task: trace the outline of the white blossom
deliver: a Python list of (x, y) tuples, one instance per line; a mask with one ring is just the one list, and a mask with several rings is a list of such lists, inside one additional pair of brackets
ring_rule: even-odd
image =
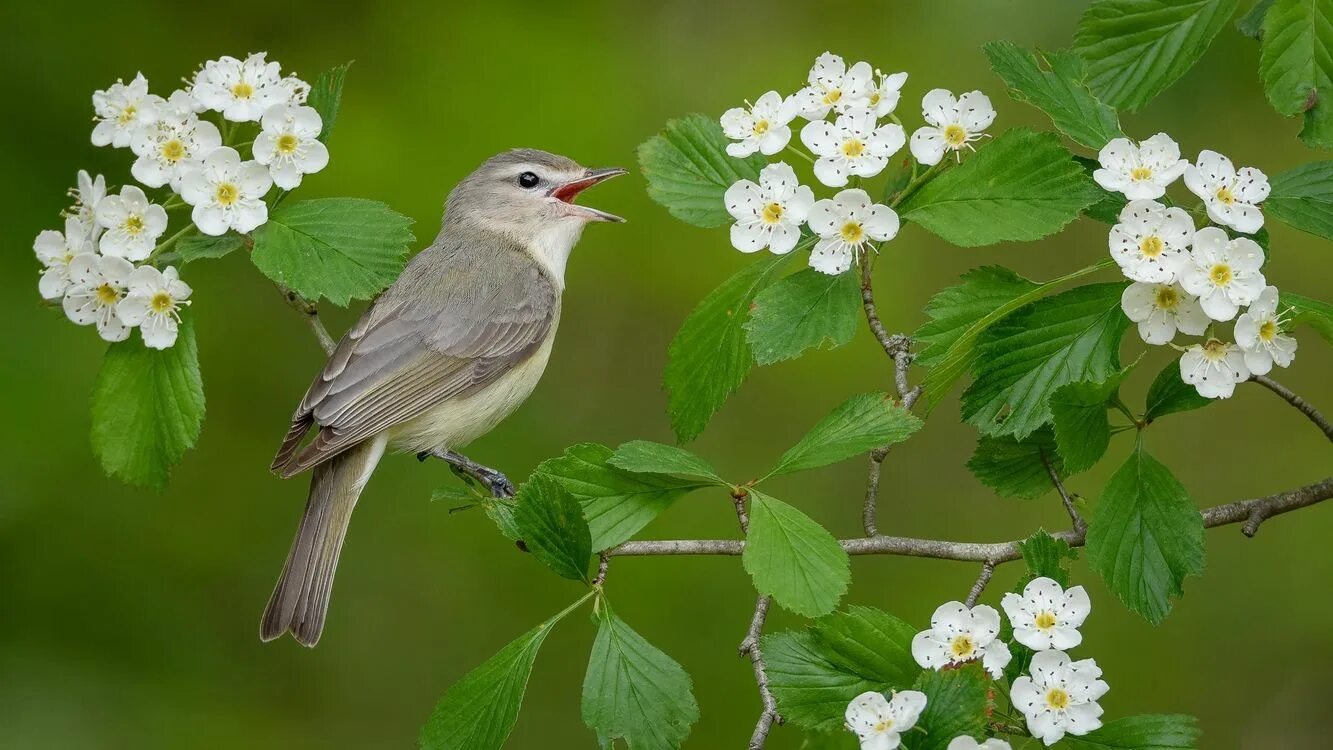
[(1266, 282), (1260, 269), (1264, 262), (1264, 255), (1259, 245), (1248, 238), (1229, 239), (1224, 231), (1215, 227), (1207, 227), (1196, 232), (1190, 257), (1178, 276), (1182, 286), (1188, 293), (1199, 296), (1201, 308), (1214, 320), (1227, 321), (1235, 317), (1239, 307), (1252, 303), (1265, 288)]
[(1074, 662), (1062, 650), (1039, 651), (1033, 656), (1030, 667), (1031, 676), (1024, 675), (1014, 680), (1011, 690), (1012, 704), (1025, 715), (1029, 732), (1049, 747), (1067, 734), (1084, 735), (1100, 727), (1102, 710), (1097, 702), (1110, 688), (1101, 678), (1102, 672), (1093, 658)]
[(243, 234), (250, 232), (267, 221), (268, 213), (263, 197), (272, 186), (272, 177), (264, 166), (254, 161), (242, 162), (238, 153), (230, 147), (220, 147), (205, 157), (200, 165), (190, 170), (182, 180), (181, 197), (193, 207), (192, 220), (203, 234), (215, 236), (223, 235), (229, 228)]
[(327, 165), (329, 158), (327, 147), (317, 138), (322, 129), (322, 121), (317, 111), (310, 107), (279, 104), (270, 108), (262, 117), (262, 129), (254, 141), (253, 152), (256, 161), (268, 167), (274, 183), (284, 190), (291, 190), (299, 186), (303, 175), (318, 172)]
[(97, 224), (106, 230), (100, 238), (99, 248), (103, 254), (135, 261), (145, 260), (154, 248), (156, 241), (166, 230), (168, 219), (166, 211), (162, 206), (150, 203), (143, 191), (135, 185), (125, 185), (119, 195), (108, 196), (99, 204), (96, 214)]
[(1006, 741), (996, 738), (989, 738), (982, 742), (978, 742), (970, 736), (963, 735), (953, 739), (945, 750), (1012, 750), (1011, 745)]
[(126, 324), (140, 328), (144, 344), (149, 348), (160, 349), (170, 348), (176, 341), (180, 319), (178, 311), (181, 306), (188, 304), (191, 288), (179, 279), (177, 271), (173, 266), (161, 271), (154, 267), (145, 265), (134, 270), (128, 277), (128, 293), (117, 307), (118, 316)]
[[(100, 202), (106, 197), (107, 192), (105, 176), (99, 174), (95, 179), (85, 170), (79, 170), (76, 179), (76, 187), (71, 192), (71, 196), (75, 199), (75, 203), (70, 212), (86, 225), (95, 226), (95, 213)], [(98, 230), (94, 228), (95, 235)]]
[(810, 120), (822, 120), (832, 111), (843, 112), (850, 108), (861, 108), (867, 105), (873, 73), (871, 66), (865, 62), (858, 62), (849, 69), (842, 57), (826, 52), (818, 57), (808, 76), (808, 86), (794, 94), (795, 105), (801, 115)]
[(999, 612), (989, 605), (978, 605), (970, 609), (961, 602), (953, 601), (941, 605), (933, 614), (930, 628), (920, 632), (914, 637), (911, 647), (913, 658), (923, 667), (938, 670), (944, 667), (980, 659), (984, 668), (997, 678), (1001, 677), (1012, 656), (1007, 644), (997, 638), (1001, 625)]
[(1003, 596), (1001, 604), (1011, 623), (1014, 640), (1036, 651), (1052, 649), (1067, 650), (1080, 644), (1082, 637), (1078, 630), (1090, 612), (1091, 606), (1090, 600), (1083, 586), (1076, 586), (1066, 590), (1056, 581), (1048, 577), (1038, 577), (1026, 584), (1022, 594), (1007, 593)]
[(1185, 184), (1193, 193), (1204, 201), (1209, 219), (1243, 233), (1252, 234), (1261, 229), (1264, 223), (1263, 215), (1257, 204), (1269, 197), (1270, 187), (1266, 174), (1256, 168), (1248, 167), (1236, 170), (1230, 159), (1215, 151), (1203, 150), (1194, 163), (1184, 173)]
[(129, 336), (130, 328), (118, 315), (118, 305), (125, 296), (130, 276), (135, 268), (129, 261), (116, 257), (97, 256), (91, 253), (84, 253), (76, 257), (69, 265), (70, 286), (63, 300), (63, 309), (70, 320), (79, 325), (95, 324), (97, 330), (102, 339), (113, 342), (125, 340)]
[(828, 275), (838, 275), (849, 269), (864, 246), (872, 241), (886, 241), (895, 237), (900, 227), (899, 218), (892, 208), (872, 202), (868, 194), (859, 188), (840, 191), (834, 198), (816, 201), (811, 209), (808, 221), (811, 230), (822, 238), (811, 253), (810, 266)]
[(1248, 379), (1251, 375), (1245, 360), (1244, 352), (1234, 344), (1224, 342), (1211, 337), (1205, 344), (1196, 344), (1187, 348), (1180, 359), (1180, 369), (1182, 380), (1186, 383), (1194, 386), (1197, 392), (1205, 398), (1229, 398), (1234, 392), (1235, 385)]
[(1109, 245), (1111, 254), (1127, 278), (1140, 282), (1171, 283), (1188, 259), (1188, 251), (1194, 239), (1195, 225), (1188, 213), (1177, 207), (1168, 208), (1153, 200), (1131, 200), (1121, 211), (1118, 222), (1109, 232)]
[(180, 192), (182, 179), (187, 172), (195, 168), (203, 158), (221, 146), (223, 140), (215, 124), (201, 119), (187, 108), (180, 107), (180, 96), (173, 95), (152, 123), (140, 129), (131, 146), (138, 158), (131, 167), (131, 173), (136, 180), (149, 187), (155, 188), (170, 184), (174, 191)]
[(910, 146), (911, 153), (921, 164), (934, 165), (939, 163), (947, 151), (957, 152), (984, 135), (983, 131), (995, 120), (996, 113), (988, 97), (980, 91), (966, 92), (956, 99), (950, 91), (943, 89), (934, 89), (926, 94), (922, 99), (923, 116), (928, 125), (920, 128), (912, 134)]
[(861, 750), (892, 750), (900, 745), (900, 735), (914, 727), (927, 703), (927, 696), (920, 691), (906, 690), (893, 693), (892, 700), (877, 692), (866, 692), (859, 695), (850, 702), (845, 713), (845, 727), (857, 735)]
[(306, 104), (311, 88), (310, 84), (294, 75), (289, 75), (278, 82), (278, 94), (275, 98), (275, 103), (283, 103), (292, 106), (300, 106)]
[(899, 101), (902, 88), (908, 78), (908, 74), (904, 72), (885, 74), (876, 69), (875, 73), (878, 79), (877, 83), (872, 80), (866, 98), (866, 106), (878, 117), (885, 117), (894, 112)]
[(279, 63), (266, 61), (266, 53), (250, 54), (244, 61), (228, 56), (206, 62), (193, 81), (191, 88), (191, 95), (207, 109), (221, 113), (225, 119), (237, 122), (258, 121), (273, 104), (289, 103), (293, 96), (293, 87), (282, 79)]
[(1190, 335), (1203, 335), (1211, 321), (1198, 303), (1197, 298), (1189, 294), (1177, 283), (1155, 283), (1135, 282), (1126, 288), (1122, 295), (1121, 306), (1127, 317), (1138, 325), (1139, 334), (1144, 342), (1153, 345), (1162, 345), (1172, 341), (1177, 331)]
[(1279, 301), (1278, 288), (1269, 285), (1237, 320), (1234, 331), (1237, 345), (1243, 350), (1246, 366), (1253, 375), (1263, 375), (1269, 372), (1274, 364), (1284, 368), (1289, 366), (1293, 360), (1297, 347), (1297, 340), (1283, 333), (1282, 324), (1277, 312)]
[(1162, 198), (1168, 186), (1185, 173), (1189, 163), (1181, 158), (1178, 144), (1164, 133), (1159, 133), (1137, 144), (1127, 138), (1115, 138), (1102, 147), (1099, 153), (1100, 168), (1094, 171), (1094, 180), (1106, 190), (1121, 193), (1131, 200)]
[(44, 267), (39, 283), (39, 291), (43, 298), (50, 300), (61, 298), (70, 286), (70, 263), (81, 254), (95, 252), (91, 226), (72, 215), (66, 217), (64, 231), (46, 230), (39, 233), (33, 244), (35, 254)]
[(775, 91), (769, 91), (758, 98), (750, 108), (731, 108), (721, 116), (721, 125), (726, 136), (736, 142), (727, 145), (726, 150), (729, 155), (740, 158), (747, 157), (757, 152), (767, 155), (777, 154), (787, 146), (791, 138), (790, 122), (795, 118), (797, 105), (793, 97), (785, 99)]
[(801, 141), (819, 157), (814, 166), (814, 173), (823, 184), (834, 187), (846, 186), (850, 176), (872, 177), (878, 174), (887, 166), (889, 158), (904, 146), (905, 135), (901, 126), (893, 123), (877, 126), (875, 115), (867, 109), (853, 109), (839, 115), (835, 122), (815, 121), (809, 123), (801, 130)]
[(128, 84), (120, 80), (106, 89), (95, 91), (92, 99), (97, 121), (91, 136), (92, 143), (97, 146), (125, 147), (130, 145), (137, 130), (152, 119), (153, 115), (147, 79), (140, 73)]
[(799, 185), (795, 172), (785, 163), (779, 162), (765, 167), (760, 174), (758, 184), (748, 180), (740, 180), (727, 189), (724, 199), (728, 212), (737, 220), (731, 229), (731, 240), (734, 247), (743, 252), (755, 252), (767, 246), (774, 254), (786, 254), (794, 248), (800, 237), (800, 227), (807, 219), (814, 203), (814, 195), (809, 187)]

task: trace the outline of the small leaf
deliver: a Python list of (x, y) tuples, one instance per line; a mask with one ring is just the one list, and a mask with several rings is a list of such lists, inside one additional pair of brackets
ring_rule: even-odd
[(582, 692), (582, 715), (584, 723), (596, 732), (599, 743), (608, 748), (615, 739), (623, 739), (630, 750), (673, 750), (683, 743), (700, 715), (689, 676), (678, 663), (652, 645), (614, 614), (604, 599), (598, 611), (598, 631), (592, 650)]
[(1078, 556), (1077, 552), (1065, 541), (1052, 536), (1042, 528), (1019, 544), (1025, 562), (1030, 572), (1015, 590), (1020, 591), (1027, 582), (1037, 577), (1048, 577), (1058, 582), (1063, 587), (1068, 587), (1070, 581), (1067, 563), (1076, 560)]
[(1300, 230), (1328, 239), (1333, 239), (1333, 161), (1322, 161), (1302, 165), (1276, 175), (1271, 182), (1272, 193), (1262, 206), (1266, 213)]
[(164, 350), (148, 349), (138, 335), (110, 345), (98, 373), (92, 397), (91, 432), (92, 447), (106, 473), (127, 483), (161, 489), (165, 488), (171, 469), (196, 442), (201, 430), (205, 409), (192, 316), (187, 315), (182, 318), (175, 346)]
[(1257, 40), (1262, 38), (1264, 18), (1275, 0), (1257, 0), (1248, 12), (1236, 21), (1236, 28), (1241, 34)]
[(653, 200), (667, 208), (672, 215), (685, 222), (703, 228), (719, 227), (734, 222), (724, 205), (724, 193), (732, 184), (743, 179), (756, 180), (767, 159), (758, 154), (742, 159), (733, 158), (724, 151), (729, 142), (717, 121), (700, 114), (692, 114), (669, 122), (663, 132), (639, 146), (638, 155), (641, 170), (648, 182), (648, 194)]
[(244, 247), (244, 237), (234, 232), (229, 232), (220, 236), (211, 236), (199, 234), (193, 234), (182, 237), (174, 246), (174, 251), (182, 264), (204, 259), (214, 259), (221, 258), (240, 248)]
[(1333, 344), (1333, 305), (1325, 302), (1293, 293), (1283, 292), (1279, 295), (1281, 303), (1290, 307), (1294, 314), (1290, 321), (1289, 325), (1307, 324), (1316, 330), (1328, 343)]
[(589, 561), (592, 555), (591, 535), (578, 501), (554, 479), (543, 474), (534, 474), (520, 489), (514, 514), (514, 522), (521, 534), (528, 551), (562, 577), (588, 582)]
[(508, 539), (516, 542), (522, 539), (523, 533), (515, 520), (516, 504), (512, 501), (500, 499), (482, 499), (481, 503), (487, 516), (496, 524), (498, 530)]
[(1265, 15), (1261, 42), (1260, 73), (1268, 99), (1278, 113), (1286, 116), (1303, 115), (1305, 124), (1299, 137), (1310, 147), (1333, 148), (1333, 107), (1326, 101), (1328, 93), (1333, 91), (1333, 0), (1277, 0)]
[(744, 326), (748, 333), (747, 339), (758, 365), (767, 365), (799, 356), (808, 349), (835, 348), (850, 342), (857, 331), (860, 302), (857, 275), (853, 273), (828, 275), (807, 267), (777, 281), (756, 296), (748, 320)]
[(319, 113), (322, 123), (322, 129), (318, 137), (320, 141), (327, 143), (335, 122), (341, 103), (341, 97), (347, 71), (352, 64), (352, 60), (321, 73), (312, 86), (306, 103)]
[(1099, 382), (1081, 381), (1064, 385), (1052, 392), (1050, 402), (1056, 445), (1068, 475), (1073, 475), (1090, 469), (1101, 459), (1109, 445), (1111, 434), (1107, 412), (1113, 399), (1117, 398), (1120, 384), (1130, 367)]
[(679, 447), (641, 440), (623, 443), (607, 461), (611, 465), (633, 473), (650, 473), (680, 475), (709, 481), (723, 485), (727, 484), (706, 461), (689, 451)]
[(811, 631), (767, 634), (760, 639), (771, 690), (777, 701), (779, 712), (787, 722), (806, 729), (824, 732), (843, 731), (844, 714), (850, 701), (862, 692), (888, 690), (889, 686), (885, 683), (870, 679), (833, 662), (826, 646), (818, 641)]
[(1186, 715), (1137, 715), (1112, 720), (1087, 735), (1079, 736), (1067, 735), (1062, 745), (1072, 750), (1103, 750), (1108, 748), (1130, 750), (1194, 750), (1202, 733), (1198, 728), (1196, 718)]
[(1182, 379), (1178, 360), (1173, 359), (1158, 374), (1150, 386), (1146, 398), (1145, 421), (1151, 422), (1163, 416), (1174, 413), (1188, 411), (1204, 407), (1214, 402), (1214, 400), (1200, 396), (1194, 386), (1186, 383)]
[(927, 705), (916, 725), (921, 731), (910, 731), (902, 735), (902, 745), (905, 750), (945, 750), (953, 739), (959, 736), (985, 737), (987, 723), (988, 695), (991, 683), (980, 664), (973, 662), (960, 668), (941, 671), (927, 670), (922, 672), (913, 688), (927, 695)]
[(973, 455), (966, 465), (978, 480), (1001, 496), (1022, 499), (1034, 499), (1050, 492), (1055, 488), (1047, 468), (1047, 461), (1062, 479), (1067, 476), (1062, 460), (1056, 448), (1053, 432), (1047, 425), (1021, 440), (1017, 440), (1011, 436), (995, 437), (981, 436)]
[(921, 420), (885, 393), (871, 393), (854, 396), (837, 407), (814, 427), (794, 446), (783, 454), (778, 463), (768, 476), (773, 476), (811, 469), (845, 460), (878, 447), (902, 442), (922, 426)]
[(819, 617), (834, 609), (850, 583), (850, 560), (835, 538), (826, 529), (792, 506), (750, 488), (750, 524), (742, 559), (744, 568), (751, 575), (757, 592), (772, 597), (787, 610), (809, 617)]
[(815, 622), (810, 629), (815, 643), (831, 664), (844, 671), (855, 674), (892, 689), (904, 689), (911, 685), (921, 671), (911, 651), (911, 643), (918, 630), (900, 619), (875, 608), (860, 606), (852, 606), (843, 611), (833, 613)]
[(1115, 110), (1098, 100), (1085, 85), (1087, 74), (1085, 62), (1075, 54), (1067, 52), (1046, 53), (1041, 55), (1050, 70), (1042, 70), (1038, 56), (1010, 42), (998, 41), (985, 44), (984, 49), (993, 69), (1007, 84), (1014, 99), (1030, 103), (1050, 116), (1057, 128), (1075, 141), (1096, 151), (1112, 139), (1122, 135)]

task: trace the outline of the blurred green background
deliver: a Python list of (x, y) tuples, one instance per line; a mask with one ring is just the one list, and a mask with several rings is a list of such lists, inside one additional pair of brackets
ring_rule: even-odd
[[(389, 457), (364, 495), (345, 549), (328, 627), (317, 650), (257, 641), (257, 623), (303, 506), (307, 480), (281, 482), (265, 470), (291, 411), (323, 359), (308, 330), (241, 254), (188, 267), (209, 407), (203, 434), (163, 495), (127, 488), (103, 477), (88, 447), (88, 398), (104, 345), (38, 302), (31, 237), (57, 223), (78, 167), (126, 180), (130, 154), (89, 145), (92, 91), (141, 69), (162, 95), (207, 58), (262, 50), (305, 77), (354, 58), (326, 171), (307, 179), (302, 194), (374, 197), (415, 218), (419, 246), (435, 234), (446, 190), (489, 154), (518, 145), (552, 149), (588, 164), (634, 166), (634, 148), (670, 118), (693, 110), (714, 114), (772, 88), (792, 93), (824, 49), (911, 74), (899, 112), (914, 128), (920, 96), (934, 86), (988, 91), (1000, 112), (995, 128), (1050, 124), (1032, 108), (1010, 101), (979, 50), (999, 37), (1052, 50), (1069, 43), (1083, 2), (864, 2), (453, 3), (402, 1), (391, 3), (6, 3), (0, 52), (9, 93), (0, 158), (9, 176), (0, 186), (9, 251), (0, 256), (0, 286), (9, 323), (0, 388), (5, 424), (0, 440), (0, 746), (21, 748), (408, 747), (442, 691), (472, 666), (579, 594), (504, 541), (480, 512), (456, 513), (428, 501), (433, 488), (453, 481), (443, 465)], [(1109, 718), (1145, 711), (1196, 713), (1208, 748), (1327, 747), (1333, 686), (1331, 508), (1322, 507), (1273, 520), (1251, 541), (1231, 527), (1209, 532), (1209, 569), (1160, 628), (1126, 612), (1081, 562), (1074, 572), (1096, 604), (1079, 655), (1097, 657), (1113, 690), (1103, 702)], [(468, 453), (518, 478), (574, 441), (670, 440), (660, 382), (667, 343), (694, 303), (747, 260), (717, 232), (679, 224), (647, 199), (638, 173), (595, 190), (589, 202), (629, 217), (628, 225), (592, 227), (572, 259), (561, 335), (545, 379), (528, 404)], [(617, 559), (607, 589), (621, 615), (692, 673), (702, 714), (688, 747), (743, 747), (759, 707), (749, 665), (735, 656), (754, 598), (736, 558)], [(1233, 401), (1152, 426), (1146, 439), (1203, 506), (1277, 491), (1322, 478), (1331, 466), (1329, 444), (1297, 413), (1257, 386), (1242, 386)], [(880, 528), (890, 533), (996, 541), (1067, 523), (1053, 495), (1028, 504), (996, 498), (965, 471), (975, 432), (958, 423), (955, 397), (887, 462)], [(1192, 155), (1209, 147), (1272, 173), (1318, 158), (1266, 104), (1256, 76), (1258, 45), (1227, 27), (1199, 66), (1124, 126), (1138, 138), (1165, 129)], [(888, 368), (865, 332), (850, 346), (755, 372), (694, 446), (731, 477), (753, 476), (847, 394), (887, 387)], [(1044, 279), (1103, 257), (1106, 228), (1085, 220), (1049, 241), (963, 251), (909, 226), (877, 268), (881, 311), (890, 330), (914, 330), (927, 297), (972, 266), (999, 262)], [(580, 683), (593, 628), (579, 615), (560, 626), (541, 653), (511, 747), (591, 747), (594, 739), (579, 719)], [(973, 564), (859, 557), (848, 601), (882, 607), (923, 626), (938, 602), (962, 597), (978, 571)], [(843, 535), (857, 535), (864, 466), (858, 461), (785, 480), (771, 489)], [(1268, 279), (1285, 289), (1327, 298), (1333, 277), (1326, 243), (1275, 225)], [(645, 530), (648, 536), (733, 536), (735, 523), (725, 496), (692, 495)], [(1333, 411), (1329, 348), (1305, 330), (1295, 367), (1275, 377)], [(1070, 484), (1093, 499), (1130, 446), (1122, 436), (1101, 466)], [(1126, 390), (1134, 405), (1169, 352), (1154, 349)], [(1006, 565), (984, 600), (994, 604), (1021, 571)], [(796, 729), (777, 728), (772, 748), (799, 746)], [(339, 333), (360, 309), (327, 311)], [(801, 624), (777, 613), (773, 629)]]

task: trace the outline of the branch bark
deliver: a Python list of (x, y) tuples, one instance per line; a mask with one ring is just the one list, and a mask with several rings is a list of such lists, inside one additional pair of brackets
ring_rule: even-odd
[(336, 346), (336, 342), (323, 324), (316, 305), (295, 291), (279, 284), (277, 286), (287, 304), (303, 316), (306, 320), (321, 347), (327, 354), (331, 354)]

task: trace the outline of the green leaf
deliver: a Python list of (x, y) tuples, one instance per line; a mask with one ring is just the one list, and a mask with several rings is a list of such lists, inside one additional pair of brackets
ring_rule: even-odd
[(630, 472), (681, 475), (725, 485), (727, 484), (706, 461), (690, 451), (676, 446), (666, 445), (650, 441), (638, 440), (623, 443), (607, 461), (611, 465)]
[(1204, 529), (1201, 517), (1185, 490), (1166, 467), (1148, 455), (1140, 442), (1135, 451), (1108, 482), (1090, 525), (1087, 540), (1088, 559), (1091, 567), (1102, 575), (1107, 584), (1128, 607), (1155, 624), (1164, 620), (1171, 607), (1171, 597), (1183, 595), (1182, 582), (1187, 575), (1202, 573), (1204, 565)]
[(1277, 0), (1265, 15), (1261, 42), (1260, 73), (1268, 99), (1278, 113), (1287, 116), (1303, 114), (1305, 121), (1300, 137), (1309, 146), (1323, 148), (1333, 147), (1333, 119), (1327, 97), (1328, 92), (1333, 91), (1333, 0)]
[(1333, 344), (1333, 305), (1325, 302), (1293, 293), (1283, 292), (1279, 294), (1281, 303), (1290, 307), (1294, 314), (1288, 325), (1307, 324), (1316, 330), (1328, 343)]
[[(1099, 187), (1101, 192), (1098, 200), (1085, 209), (1084, 214), (1094, 220), (1113, 225), (1119, 223), (1119, 215), (1127, 204), (1127, 200), (1122, 193), (1103, 190)], [(1100, 166), (1098, 159), (1079, 156), (1074, 157), (1081, 164), (1086, 172), (1090, 177)]]
[(1150, 422), (1169, 414), (1202, 408), (1214, 402), (1214, 400), (1200, 396), (1194, 386), (1185, 383), (1181, 376), (1178, 360), (1173, 359), (1158, 374), (1150, 386), (1146, 398), (1144, 420)]
[(1038, 577), (1048, 577), (1058, 582), (1062, 587), (1068, 587), (1070, 579), (1067, 563), (1077, 559), (1077, 552), (1065, 540), (1051, 536), (1043, 528), (1019, 544), (1023, 558), (1029, 570), (1029, 574), (1016, 590), (1020, 590), (1029, 581)]
[(744, 568), (751, 576), (756, 589), (761, 594), (771, 596), (786, 609), (806, 617), (818, 617), (833, 610), (850, 583), (850, 560), (837, 541), (828, 531), (797, 509), (751, 488), (750, 523), (742, 559)]
[(127, 483), (161, 490), (166, 486), (170, 471), (188, 449), (194, 446), (201, 430), (205, 409), (192, 316), (182, 317), (176, 344), (165, 350), (148, 349), (138, 336), (110, 345), (98, 373), (91, 404), (91, 440), (93, 449), (106, 473)]
[(1103, 102), (1121, 109), (1136, 111), (1180, 78), (1197, 62), (1237, 8), (1238, 0), (1099, 0), (1082, 15), (1075, 38), (1075, 50), (1088, 62), (1089, 86)]
[(673, 750), (682, 744), (699, 715), (689, 676), (675, 661), (652, 645), (614, 614), (606, 600), (601, 600), (598, 616), (599, 628), (592, 650), (582, 692), (582, 715), (584, 723), (595, 731), (601, 744), (608, 748), (615, 739), (624, 739), (630, 750)]
[(1081, 381), (1064, 385), (1051, 393), (1050, 406), (1057, 450), (1069, 475), (1080, 473), (1091, 468), (1101, 459), (1109, 445), (1111, 434), (1107, 412), (1113, 399), (1118, 398), (1118, 389), (1129, 368), (1099, 381)]
[(375, 201), (350, 198), (327, 198), (285, 204), (273, 211), (268, 221), (253, 234), (254, 248), (251, 257), (257, 268), (272, 280), (292, 289), (311, 301), (323, 296), (341, 307), (353, 299), (369, 299), (394, 281), (403, 268), (409, 247), (415, 240), (411, 231), (412, 220), (395, 212), (385, 204)]
[(1087, 735), (1079, 736), (1068, 735), (1060, 746), (1075, 750), (1095, 750), (1107, 748), (1117, 748), (1127, 750), (1194, 750), (1202, 733), (1198, 728), (1196, 718), (1186, 715), (1136, 715), (1110, 721)]
[(830, 664), (847, 673), (857, 675), (890, 689), (904, 689), (911, 685), (922, 670), (911, 653), (912, 641), (918, 630), (900, 619), (875, 608), (862, 606), (850, 606), (846, 610), (831, 614), (816, 621), (810, 628), (814, 643)]
[(512, 501), (500, 499), (484, 499), (480, 501), (486, 514), (496, 525), (501, 534), (512, 541), (518, 542), (522, 539), (523, 533), (515, 520), (516, 504)]
[(858, 282), (856, 273), (828, 275), (807, 267), (777, 281), (756, 296), (748, 321), (743, 325), (749, 334), (747, 338), (757, 364), (767, 365), (799, 356), (808, 349), (835, 348), (850, 342), (857, 331), (860, 303)]
[(699, 114), (692, 114), (669, 122), (663, 132), (638, 146), (638, 157), (641, 170), (648, 182), (648, 194), (653, 200), (667, 208), (674, 217), (693, 225), (706, 228), (723, 226), (733, 221), (725, 207), (724, 192), (734, 183), (743, 179), (756, 180), (767, 160), (757, 153), (741, 160), (727, 155), (725, 149), (729, 142), (716, 119)]
[(811, 469), (839, 462), (879, 447), (902, 442), (922, 426), (922, 421), (884, 392), (855, 395), (845, 401), (811, 429), (797, 444), (783, 454), (777, 465), (767, 476), (773, 476)]
[(957, 669), (940, 671), (928, 670), (922, 672), (913, 688), (928, 695), (927, 705), (916, 725), (923, 731), (910, 731), (902, 735), (902, 746), (907, 750), (946, 750), (950, 742), (958, 736), (985, 737), (987, 724), (988, 692), (991, 683), (980, 664), (974, 662)]
[(557, 481), (545, 474), (535, 474), (520, 488), (513, 519), (529, 552), (559, 575), (568, 579), (588, 581), (588, 569), (592, 551), (591, 535), (578, 501)]
[(1333, 161), (1322, 161), (1302, 165), (1276, 175), (1271, 182), (1272, 192), (1263, 205), (1266, 213), (1300, 230), (1328, 239), (1333, 239)]
[(817, 640), (811, 631), (767, 634), (760, 639), (771, 690), (777, 702), (779, 711), (787, 722), (806, 729), (826, 732), (843, 731), (844, 713), (850, 701), (862, 692), (887, 690), (889, 685), (868, 678), (834, 663), (824, 645)]
[(183, 237), (175, 243), (174, 248), (175, 253), (183, 264), (205, 259), (214, 259), (221, 258), (240, 248), (244, 247), (245, 237), (234, 232), (229, 232), (220, 236), (211, 236), (200, 234), (191, 234)]
[(962, 412), (965, 420), (977, 426), (984, 435), (1013, 435), (1021, 440), (1052, 418), (1049, 399), (1056, 389), (1069, 383), (1087, 380), (1101, 382), (1121, 369), (1118, 351), (1121, 337), (1129, 322), (1119, 307), (1123, 283), (1111, 283), (1082, 286), (1030, 304), (987, 330), (979, 343), (974, 368), (974, 382), (963, 395)]
[(669, 346), (664, 382), (668, 395), (668, 410), (674, 431), (680, 441), (685, 442), (697, 437), (726, 399), (744, 380), (750, 371), (753, 355), (742, 327), (757, 293), (772, 282), (791, 255), (771, 255), (751, 263), (724, 282), (700, 302), (684, 323)]
[(898, 209), (903, 219), (914, 222), (955, 245), (971, 247), (1007, 241), (1035, 240), (1056, 233), (1101, 196), (1101, 192), (1053, 133), (1037, 133), (1023, 127), (1006, 131), (958, 166), (947, 170), (912, 194)]
[(335, 122), (341, 103), (341, 97), (346, 75), (353, 61), (349, 61), (321, 73), (312, 86), (306, 103), (319, 113), (322, 123), (322, 129), (318, 137), (320, 141), (327, 143)]
[(1247, 13), (1237, 20), (1236, 25), (1237, 30), (1242, 34), (1257, 40), (1262, 38), (1264, 18), (1275, 0), (1257, 0)]
[(1021, 440), (1008, 436), (995, 437), (981, 436), (973, 455), (966, 465), (978, 480), (1001, 496), (1023, 499), (1033, 499), (1044, 495), (1053, 490), (1054, 486), (1046, 465), (1047, 460), (1062, 479), (1068, 476), (1056, 447), (1054, 436), (1050, 426), (1044, 426)]
[(1122, 135), (1115, 110), (1098, 100), (1085, 85), (1087, 75), (1086, 64), (1078, 55), (1067, 52), (1047, 53), (1041, 56), (1050, 70), (1043, 70), (1037, 56), (1022, 47), (1007, 41), (986, 43), (983, 48), (994, 70), (1007, 84), (1013, 99), (1029, 103), (1049, 115), (1057, 128), (1075, 141), (1096, 151), (1112, 139)]

